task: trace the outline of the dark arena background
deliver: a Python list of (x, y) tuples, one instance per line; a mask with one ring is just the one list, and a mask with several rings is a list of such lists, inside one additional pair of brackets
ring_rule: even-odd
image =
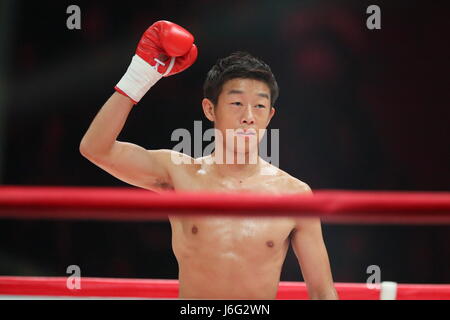
[[(218, 1), (210, 0), (176, 1), (127, 1), (126, 5), (108, 1), (29, 1), (3, 0), (0, 5), (0, 184), (5, 185), (32, 186), (91, 186), (130, 187), (88, 161), (79, 152), (80, 141), (94, 117), (126, 70), (142, 33), (156, 20), (170, 20), (186, 28), (194, 35), (199, 54), (197, 61), (185, 72), (160, 80), (133, 110), (119, 138), (151, 149), (171, 149), (177, 142), (171, 141), (172, 130), (183, 127), (193, 132), (195, 119), (203, 121), (203, 131), (211, 126), (201, 111), (202, 86), (207, 72), (217, 59), (236, 51), (247, 51), (269, 63), (280, 87), (280, 95), (270, 127), (280, 129), (280, 168), (310, 185), (312, 189), (414, 191), (450, 191), (449, 12), (442, 1), (282, 1), (262, 0)], [(130, 222), (0, 219), (0, 275), (37, 276), (65, 276), (68, 265), (78, 265), (85, 277), (151, 278), (172, 279), (178, 278), (178, 266), (171, 248), (171, 231), (168, 221)], [(323, 223), (323, 231), (335, 282), (365, 282), (370, 275), (366, 269), (373, 264), (380, 267), (381, 279), (403, 283), (450, 283), (450, 225), (331, 224)], [(303, 281), (294, 252), (290, 249), (280, 278), (285, 281)], [(81, 29), (69, 30), (66, 25), (68, 5), (77, 4), (81, 10)], [(368, 5), (377, 4), (381, 10), (381, 29), (369, 30), (366, 25)]]

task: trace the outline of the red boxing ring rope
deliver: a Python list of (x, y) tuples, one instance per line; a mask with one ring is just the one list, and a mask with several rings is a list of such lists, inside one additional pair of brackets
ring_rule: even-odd
[[(168, 214), (180, 215), (289, 216), (319, 216), (323, 221), (345, 223), (450, 223), (450, 192), (403, 192), (317, 191), (312, 195), (273, 195), (263, 194), (183, 193), (170, 192), (159, 194), (140, 189), (123, 188), (47, 187), (27, 187), (5, 186), (0, 188), (0, 218), (27, 219), (55, 219), (150, 220), (166, 218)], [(67, 289), (67, 278), (57, 277), (18, 277), (0, 276), (0, 296), (85, 297), (156, 298), (163, 299), (178, 298), (178, 280), (81, 278), (81, 289)], [(396, 289), (396, 300), (418, 299), (450, 299), (450, 285), (408, 284), (397, 284)], [(380, 298), (380, 286), (371, 289), (364, 283), (334, 283), (341, 299), (367, 300)], [(277, 299), (308, 299), (305, 282), (280, 282)]]
[[(16, 277), (0, 276), (0, 295), (21, 296), (74, 297), (133, 298), (174, 299), (178, 298), (178, 280), (144, 279), (81, 278), (80, 289), (69, 289), (67, 285), (68, 278), (60, 277)], [(450, 285), (438, 284), (398, 284), (396, 300), (450, 300)], [(335, 283), (335, 287), (341, 300), (380, 300), (380, 285), (370, 289), (365, 283)], [(276, 300), (302, 300), (309, 299), (305, 283), (301, 282), (281, 281), (279, 285)]]
[(319, 216), (325, 222), (353, 223), (358, 222), (371, 223), (450, 223), (450, 192), (392, 192), (380, 191), (372, 192), (350, 191), (318, 191), (312, 195), (284, 195), (220, 193), (183, 193), (169, 192), (158, 194), (142, 189), (120, 188), (51, 187), (0, 187), (0, 218), (73, 219), (145, 220), (165, 218), (168, 214), (185, 215), (224, 215), (245, 216), (251, 215), (268, 216)]

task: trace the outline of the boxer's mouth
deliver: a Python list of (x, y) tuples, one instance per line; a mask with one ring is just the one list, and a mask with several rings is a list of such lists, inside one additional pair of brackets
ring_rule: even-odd
[(236, 135), (241, 136), (252, 136), (256, 135), (256, 132), (253, 130), (238, 130), (237, 132), (236, 130)]

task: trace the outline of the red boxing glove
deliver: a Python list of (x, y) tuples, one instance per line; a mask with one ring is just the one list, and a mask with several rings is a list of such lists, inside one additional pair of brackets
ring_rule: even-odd
[(180, 26), (168, 21), (158, 21), (148, 28), (144, 33), (137, 47), (135, 55), (127, 71), (115, 88), (119, 92), (127, 96), (137, 103), (148, 90), (160, 79), (164, 76), (169, 76), (180, 72), (186, 69), (194, 63), (198, 54), (197, 48), (194, 43), (194, 38), (189, 32)]

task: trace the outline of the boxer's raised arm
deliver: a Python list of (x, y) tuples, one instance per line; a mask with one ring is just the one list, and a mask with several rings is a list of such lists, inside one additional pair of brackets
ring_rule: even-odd
[(169, 76), (182, 71), (189, 67), (197, 59), (197, 49), (193, 42), (193, 37), (188, 31), (177, 25), (167, 21), (158, 21), (146, 30), (139, 43), (136, 52), (126, 73), (115, 87), (116, 91), (107, 101), (96, 116), (81, 141), (80, 146), (80, 151), (82, 155), (106, 171), (118, 178), (133, 185), (151, 189), (170, 188), (170, 178), (167, 167), (171, 159), (169, 150), (147, 150), (134, 144), (116, 141), (134, 104), (138, 103), (145, 93), (160, 79), (164, 76)]
[(133, 103), (130, 99), (116, 92), (112, 95), (101, 109), (94, 119), (82, 140), (80, 144), (80, 151), (82, 155), (95, 164), (117, 178), (123, 181), (133, 185), (149, 189), (158, 189), (158, 186), (170, 187), (170, 179), (165, 164), (164, 150), (159, 150), (151, 151), (134, 144), (118, 141), (116, 139), (122, 129), (132, 107)]

